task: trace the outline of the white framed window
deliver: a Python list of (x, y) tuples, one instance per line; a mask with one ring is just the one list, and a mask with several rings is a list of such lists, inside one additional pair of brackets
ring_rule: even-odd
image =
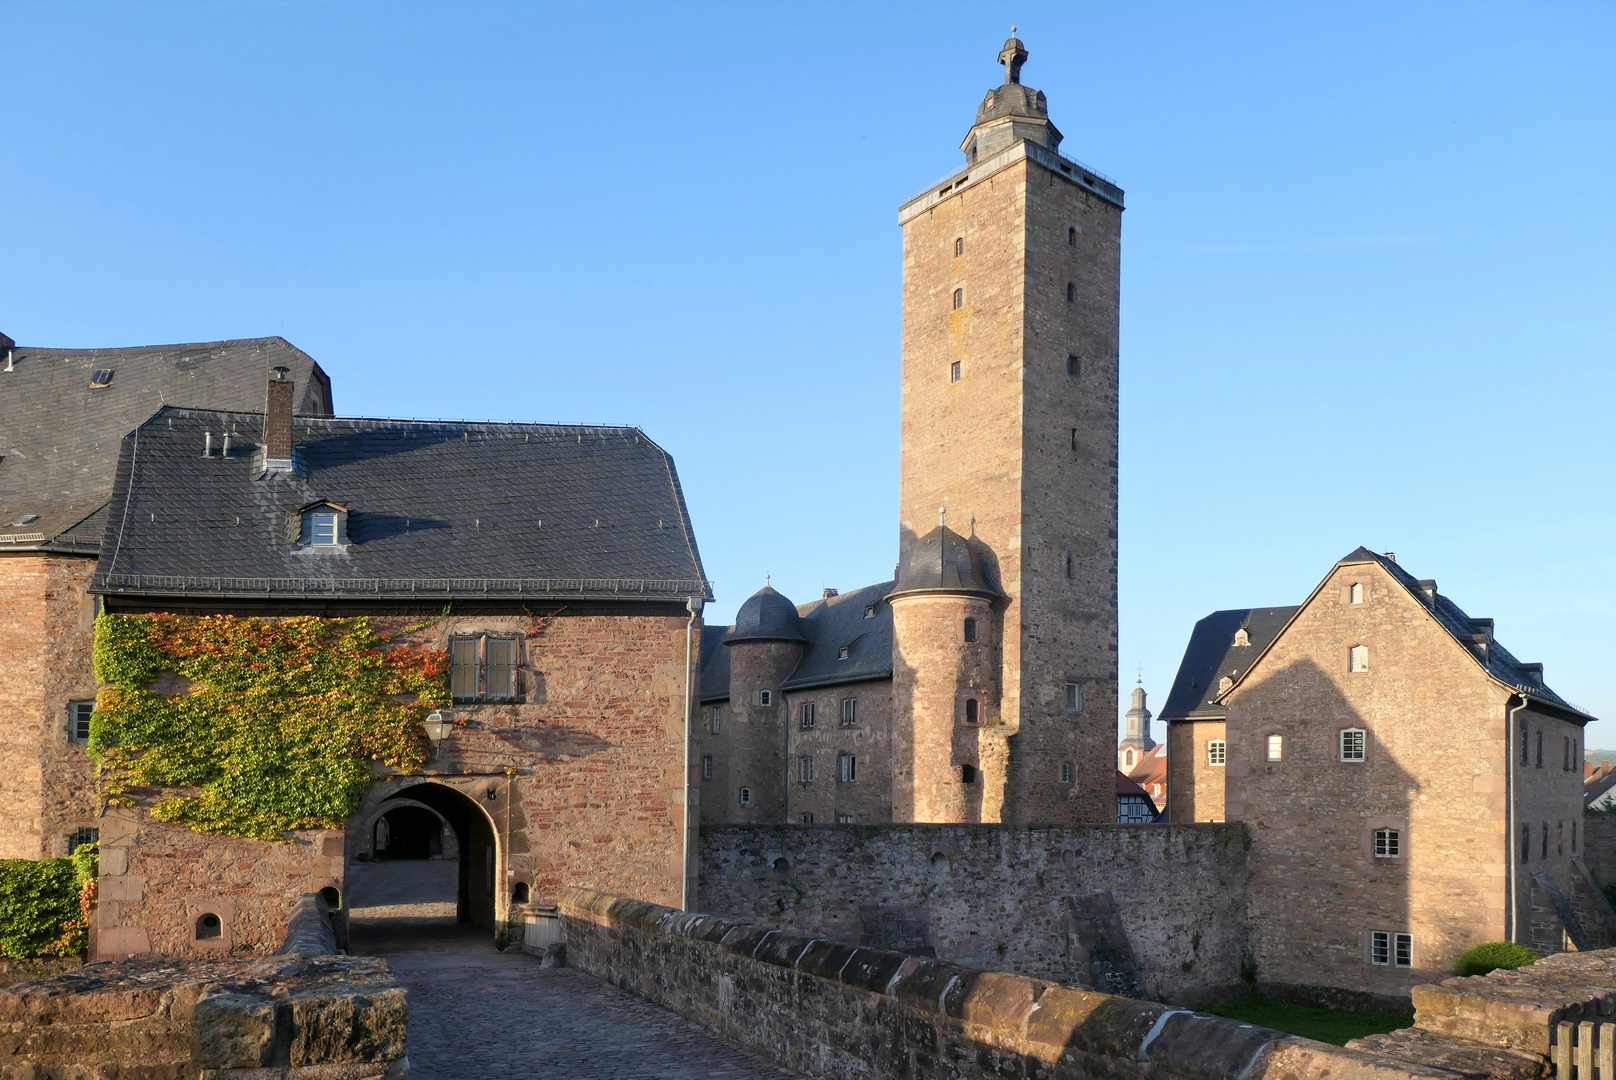
[(840, 757), (840, 777), (842, 782), (851, 783), (857, 781), (857, 760), (855, 755), (843, 753)]
[(515, 679), (518, 662), (518, 638), (484, 635), (451, 637), (450, 642), (452, 696), (458, 700), (504, 700), (516, 695)]
[(77, 742), (88, 742), (90, 731), (90, 720), (95, 707), (95, 701), (69, 702), (68, 733), (70, 741)]
[(1207, 762), (1209, 766), (1225, 767), (1227, 758), (1227, 746), (1225, 740), (1209, 740), (1207, 744)]
[(721, 725), (722, 707), (715, 707), (711, 709), (710, 722), (710, 729), (712, 734), (719, 734), (721, 730)]
[(814, 824), (814, 815), (810, 812), (799, 813), (799, 823), (809, 825)]
[(1066, 681), (1064, 689), (1064, 711), (1069, 714), (1080, 714), (1083, 710), (1083, 689), (1082, 684), (1076, 681)]
[(800, 729), (805, 730), (812, 730), (816, 724), (816, 704), (812, 702), (803, 702), (800, 709)]
[(1393, 960), (1394, 966), (1408, 968), (1412, 968), (1412, 935), (1407, 933), (1395, 933), (1393, 937)]
[(1384, 931), (1371, 931), (1370, 940), (1370, 963), (1379, 966), (1389, 966), (1391, 962), (1391, 933)]
[(1272, 762), (1282, 761), (1284, 754), (1284, 736), (1280, 734), (1271, 734), (1266, 737), (1266, 760)]
[(310, 529), (310, 543), (316, 546), (332, 546), (338, 543), (337, 516), (335, 512), (314, 512), (309, 515)]
[(1352, 646), (1349, 652), (1349, 669), (1353, 672), (1367, 672), (1369, 668), (1369, 650), (1365, 645)]
[(1069, 762), (1063, 762), (1060, 766), (1060, 783), (1063, 785), (1070, 785), (1073, 781), (1073, 765)]
[(956, 361), (950, 365), (950, 383), (956, 383), (962, 380), (962, 362)]
[(1399, 830), (1388, 828), (1374, 830), (1373, 838), (1374, 858), (1393, 859), (1401, 857), (1401, 843)]
[(851, 824), (855, 823), (855, 816), (850, 813), (837, 813), (837, 824)]
[(811, 783), (814, 779), (814, 760), (812, 756), (803, 756), (799, 758), (799, 782), (804, 783)]
[(713, 775), (713, 757), (710, 755), (704, 755), (702, 763), (702, 780), (711, 780)]
[(741, 807), (749, 807), (751, 804), (752, 793), (750, 787), (742, 786), (738, 792), (738, 802)]
[(772, 706), (772, 690), (768, 689), (759, 689), (757, 701), (759, 706), (764, 707)]
[(841, 700), (841, 726), (846, 727), (855, 726), (857, 721), (857, 698), (849, 698)]
[(1365, 760), (1366, 734), (1363, 729), (1349, 728), (1339, 731), (1339, 760), (1346, 762), (1361, 762)]
[(964, 304), (964, 293), (962, 288), (954, 290), (952, 297), (952, 305), (955, 310), (962, 308)]
[(1362, 583), (1352, 583), (1349, 588), (1349, 602), (1352, 604), (1361, 604), (1364, 600), (1364, 591)]

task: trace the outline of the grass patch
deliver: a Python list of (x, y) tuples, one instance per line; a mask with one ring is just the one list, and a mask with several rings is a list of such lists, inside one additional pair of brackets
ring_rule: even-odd
[(1308, 1008), (1260, 998), (1227, 1003), (1203, 1011), (1213, 1014), (1336, 1045), (1344, 1045), (1348, 1040), (1412, 1026), (1413, 1019), (1392, 1015), (1366, 1015), (1337, 1010)]

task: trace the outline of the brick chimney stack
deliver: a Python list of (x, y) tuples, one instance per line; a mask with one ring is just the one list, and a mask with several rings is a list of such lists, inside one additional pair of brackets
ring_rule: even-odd
[(272, 369), (267, 389), (265, 428), (266, 458), (271, 461), (290, 461), (292, 457), (292, 421), (294, 382), (289, 377), (290, 369), (280, 366)]

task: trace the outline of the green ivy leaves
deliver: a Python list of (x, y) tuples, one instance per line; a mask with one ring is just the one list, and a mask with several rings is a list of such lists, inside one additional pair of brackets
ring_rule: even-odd
[(287, 830), (313, 827), (338, 828), (356, 811), (371, 780), (371, 761), (414, 770), (429, 758), (422, 720), (432, 709), (450, 706), (447, 653), (388, 646), (368, 618), (257, 620), (229, 616), (101, 615), (95, 625), (95, 672), (103, 687), (92, 717), (89, 750), (99, 764), (105, 798), (120, 803), (137, 787), (162, 790), (152, 815), (206, 833), (282, 841)]

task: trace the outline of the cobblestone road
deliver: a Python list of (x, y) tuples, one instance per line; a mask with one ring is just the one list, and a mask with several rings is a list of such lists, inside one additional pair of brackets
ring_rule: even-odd
[(575, 970), (541, 968), (537, 959), (522, 953), (496, 953), (485, 936), (466, 927), (416, 924), (408, 929), (402, 920), (372, 920), (368, 926), (355, 925), (355, 950), (384, 956), (409, 992), (409, 1054), (414, 1080), (507, 1080), (749, 1080), (804, 1077), (764, 1062), (733, 1044), (673, 1014)]

